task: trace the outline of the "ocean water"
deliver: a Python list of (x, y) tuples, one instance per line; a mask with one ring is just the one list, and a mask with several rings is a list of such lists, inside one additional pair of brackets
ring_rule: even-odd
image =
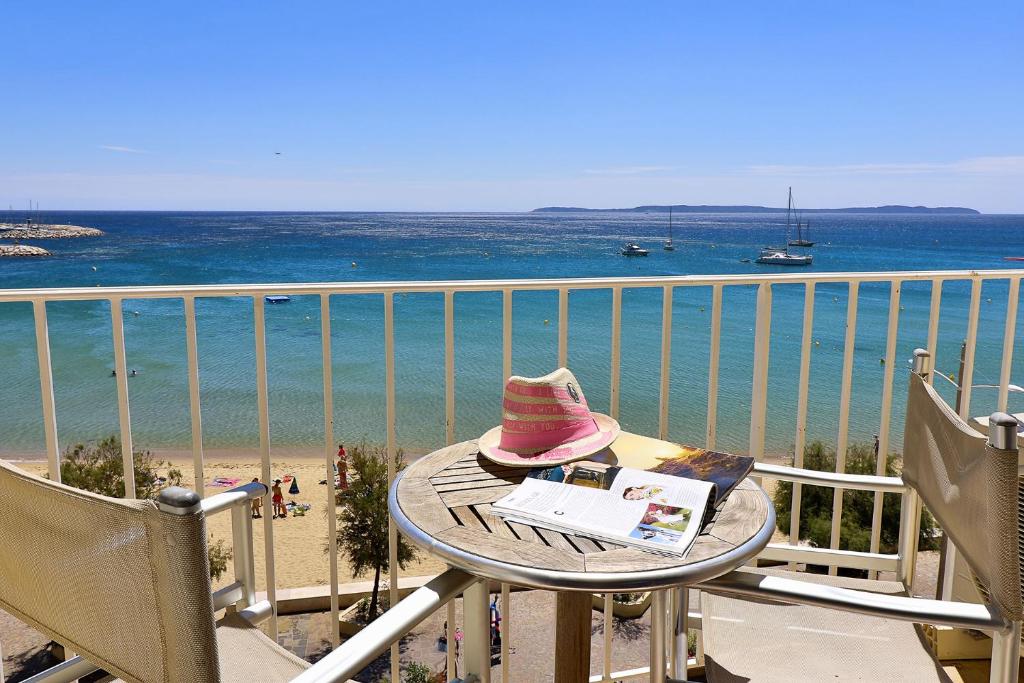
[[(53, 212), (47, 220), (97, 227), (108, 233), (102, 238), (38, 242), (55, 253), (50, 259), (0, 259), (0, 288), (178, 284), (628, 276), (763, 272), (782, 273), (788, 269), (739, 262), (784, 239), (784, 214), (684, 214), (675, 221), (676, 252), (660, 251), (668, 217), (660, 214), (489, 214)], [(812, 216), (814, 271), (866, 271), (1009, 268), (1004, 255), (1024, 255), (1024, 216), (823, 215)], [(132, 427), (137, 446), (155, 448), (189, 447), (190, 431), (182, 301), (125, 301), (127, 364), (139, 372), (129, 380)], [(48, 306), (60, 445), (102, 437), (118, 430), (109, 305), (104, 302), (65, 302)], [(204, 442), (209, 447), (255, 448), (258, 442), (252, 306), (249, 299), (199, 299), (197, 308)], [(272, 446), (314, 446), (324, 443), (318, 298), (294, 297), (290, 303), (266, 308)], [(395, 297), (397, 432), (402, 447), (427, 451), (444, 444), (443, 297), (439, 294), (408, 294)], [(331, 301), (336, 441), (384, 440), (383, 304), (381, 296), (334, 296)], [(496, 293), (464, 293), (455, 296), (457, 438), (473, 438), (501, 420), (501, 296)], [(31, 305), (0, 303), (0, 452), (42, 452), (44, 442)], [(670, 437), (683, 442), (703, 444), (707, 403), (711, 289), (677, 288), (674, 295), (670, 390)], [(623, 292), (620, 419), (625, 430), (657, 434), (662, 300), (661, 289), (628, 289)], [(743, 451), (748, 441), (755, 299), (752, 287), (729, 287), (724, 295), (717, 431), (721, 448)], [(804, 287), (774, 286), (767, 439), (769, 452), (788, 453), (794, 440)], [(836, 441), (848, 287), (844, 285), (816, 287), (808, 437)], [(879, 424), (890, 285), (872, 283), (860, 285), (850, 420), (851, 439), (869, 441)], [(606, 411), (609, 403), (611, 291), (574, 291), (570, 297), (569, 362), (594, 409)], [(526, 292), (514, 297), (513, 372), (542, 375), (557, 364), (557, 294)], [(930, 283), (907, 283), (901, 290), (893, 412), (893, 449), (900, 448), (907, 358), (926, 342)], [(1008, 287), (1004, 279), (983, 286), (974, 382), (998, 382)], [(956, 369), (960, 342), (966, 333), (970, 283), (950, 281), (944, 286), (937, 366), (947, 373)], [(647, 259), (626, 259), (617, 253), (624, 239), (637, 239), (653, 250)], [(972, 414), (994, 411), (996, 390), (975, 389)], [(1024, 385), (1024, 355), (1018, 341), (1011, 381)], [(1024, 410), (1022, 394), (1011, 394), (1011, 409)], [(1017, 340), (1024, 340), (1024, 315), (1018, 315)], [(952, 389), (939, 379), (942, 391), (952, 401)]]

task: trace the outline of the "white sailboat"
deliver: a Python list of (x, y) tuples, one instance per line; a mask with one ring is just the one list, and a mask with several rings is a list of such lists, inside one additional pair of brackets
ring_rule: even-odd
[[(804, 238), (803, 234), (805, 230), (809, 230), (809, 221), (802, 226), (799, 215), (797, 216), (796, 223), (797, 239), (788, 239), (788, 246), (810, 247), (814, 246), (814, 242)], [(789, 198), (787, 210), (787, 236), (788, 238), (791, 218), (793, 212), (792, 189), (790, 186), (789, 191)]]
[[(812, 264), (813, 257), (809, 254), (790, 254), (787, 247), (764, 247), (756, 260), (757, 264), (792, 266), (806, 266)], [(787, 210), (787, 240), (792, 226), (792, 189), (790, 186)], [(801, 238), (797, 240), (788, 240), (788, 246), (808, 246), (796, 243), (806, 241)]]
[(672, 208), (670, 205), (669, 210), (669, 235), (668, 239), (664, 242), (663, 249), (666, 251), (674, 251), (675, 247), (673, 243), (672, 234)]

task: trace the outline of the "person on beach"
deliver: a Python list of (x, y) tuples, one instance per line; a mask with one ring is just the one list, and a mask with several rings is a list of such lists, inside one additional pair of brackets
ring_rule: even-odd
[(339, 444), (339, 447), (337, 455), (338, 460), (337, 464), (338, 482), (338, 488), (341, 490), (348, 490), (347, 473), (347, 454), (343, 444)]
[(273, 518), (287, 518), (287, 510), (283, 501), (283, 493), (281, 487), (281, 479), (275, 479), (272, 489)]
[[(262, 517), (263, 496), (252, 499), (251, 504), (251, 515), (254, 520)], [(254, 477), (251, 483), (259, 483), (259, 477)]]

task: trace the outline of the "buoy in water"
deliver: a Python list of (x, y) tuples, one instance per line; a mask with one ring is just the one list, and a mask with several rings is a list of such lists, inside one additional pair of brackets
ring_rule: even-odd
[(549, 319), (544, 319), (543, 324), (545, 325), (549, 325)]
[(92, 270), (95, 271), (99, 270), (98, 269), (96, 266), (92, 266)]
[(357, 263), (354, 261), (352, 262), (351, 263), (351, 268), (355, 268), (357, 267)]

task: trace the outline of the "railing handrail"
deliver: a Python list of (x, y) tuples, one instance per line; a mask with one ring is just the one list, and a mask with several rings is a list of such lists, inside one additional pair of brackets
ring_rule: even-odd
[(677, 286), (743, 285), (870, 282), (938, 281), (984, 279), (1008, 279), (1024, 277), (1024, 269), (889, 271), (743, 274), (703, 274), (668, 276), (530, 279), (399, 281), (179, 285), (6, 289), (0, 289), (0, 302), (47, 300), (102, 300), (132, 298), (170, 298), (186, 296), (251, 296), (271, 294), (317, 295), (326, 293), (349, 294), (373, 294), (417, 292), (531, 290), (634, 288)]

